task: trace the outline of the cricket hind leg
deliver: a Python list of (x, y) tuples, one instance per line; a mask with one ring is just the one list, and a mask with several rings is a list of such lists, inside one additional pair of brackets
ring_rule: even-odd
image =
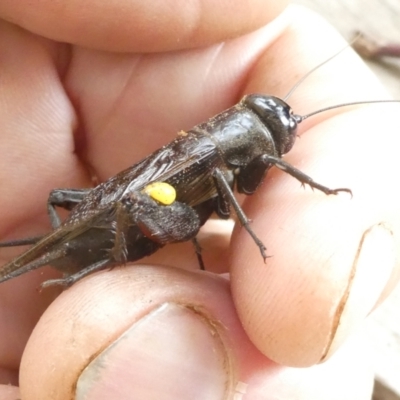
[(147, 203), (147, 207), (143, 208), (144, 212), (142, 211), (136, 215), (136, 221), (139, 228), (146, 237), (162, 246), (167, 244), (187, 241), (191, 240), (194, 246), (199, 265), (201, 270), (205, 270), (204, 263), (201, 254), (201, 248), (196, 238), (201, 225), (205, 221), (208, 216), (207, 208), (197, 210), (184, 203), (177, 201), (168, 206), (152, 206), (154, 202), (151, 200), (143, 200)]
[[(53, 229), (57, 228), (61, 222), (56, 210), (55, 207), (61, 207), (69, 210), (71, 209), (82, 200), (85, 195), (91, 190), (89, 189), (56, 189), (51, 191), (48, 199), (48, 204), (47, 204), (50, 221)], [(20, 239), (11, 240), (0, 242), (0, 247), (14, 247), (18, 246), (31, 245), (35, 244), (41, 240), (46, 235), (37, 236)]]
[(200, 219), (198, 213), (192, 207), (180, 202), (176, 201), (168, 206), (160, 206), (143, 208), (143, 211), (136, 215), (136, 222), (145, 236), (154, 241), (162, 245), (187, 241), (195, 238), (200, 228)]
[(6, 241), (0, 242), (0, 247), (13, 247), (18, 246), (31, 245), (35, 244), (41, 240), (45, 235), (40, 235), (42, 236), (38, 236), (20, 239)]
[(53, 230), (60, 226), (61, 220), (56, 210), (56, 207), (61, 207), (67, 210), (71, 210), (74, 206), (81, 202), (84, 197), (92, 190), (90, 189), (55, 189), (50, 192), (47, 203), (47, 207), (50, 220)]
[(63, 278), (47, 280), (40, 285), (41, 289), (51, 286), (62, 286), (66, 288), (72, 285), (83, 278), (92, 273), (103, 269), (110, 266), (110, 260), (111, 259), (107, 258), (86, 267), (76, 273), (69, 275), (63, 277)]
[(26, 263), (23, 262), (23, 255), (19, 258), (13, 260), (2, 267), (0, 271), (0, 283), (4, 282), (11, 279), (19, 276), (27, 272), (34, 270), (51, 263), (66, 256), (67, 252), (66, 248), (61, 248), (56, 250), (49, 252), (38, 258), (30, 262)]

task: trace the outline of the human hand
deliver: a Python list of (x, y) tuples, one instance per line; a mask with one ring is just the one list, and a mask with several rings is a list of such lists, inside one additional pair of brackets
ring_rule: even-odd
[[(130, 266), (95, 274), (66, 290), (48, 308), (32, 334), (32, 328), (55, 295), (52, 289), (37, 293), (39, 283), (55, 275), (52, 270), (34, 272), (1, 285), (3, 383), (16, 382), (19, 368), (22, 399), (64, 399), (72, 397), (77, 383), (97, 399), (104, 398), (220, 398), (229, 391), (238, 395), (246, 390), (246, 398), (317, 399), (368, 399), (372, 377), (358, 351), (347, 347), (322, 365), (300, 370), (280, 366), (269, 359), (291, 366), (310, 366), (331, 355), (369, 312), (386, 297), (397, 280), (391, 232), (378, 224), (385, 222), (394, 233), (398, 228), (398, 196), (390, 171), (397, 171), (395, 106), (389, 104), (347, 109), (321, 115), (302, 123), (301, 138), (285, 159), (328, 187), (350, 187), (355, 195), (330, 197), (300, 188), (298, 182), (279, 171), (272, 171), (256, 195), (246, 199), (243, 207), (253, 222), (252, 226), (273, 255), (264, 266), (257, 248), (243, 229), (236, 229), (229, 249), (227, 235), (205, 235), (201, 241), (208, 270), (231, 273), (231, 283), (215, 275), (157, 266), (162, 264), (194, 269), (197, 263), (190, 245), (169, 246), (145, 261), (155, 266)], [(48, 38), (38, 37), (3, 21), (1, 40), (2, 68), (1, 81), (2, 167), (0, 171), (4, 189), (0, 202), (3, 211), (2, 235), (11, 238), (33, 235), (49, 229), (44, 205), (50, 188), (90, 186), (89, 164), (101, 181), (135, 162), (174, 137), (178, 130), (186, 129), (237, 102), (244, 93), (259, 92), (283, 96), (300, 77), (343, 46), (341, 39), (323, 22), (300, 9), (288, 13), (261, 30), (224, 42), (229, 37), (263, 26), (280, 11), (272, 9), (276, 2), (252, 2), (253, 13), (235, 9), (245, 3), (229, 4), (228, 9), (206, 11), (197, 23), (204, 28), (195, 30), (182, 14), (171, 22), (168, 11), (157, 18), (143, 18), (140, 9), (130, 13), (121, 6), (109, 9), (71, 6), (59, 20), (60, 10), (49, 8), (31, 10), (2, 2), (0, 15)], [(351, 100), (387, 98), (356, 56), (349, 49), (311, 76), (289, 99), (296, 113), (306, 113), (325, 106)], [(14, 390), (3, 385), (3, 398), (16, 399)], [(100, 353), (100, 358), (79, 378), (83, 369)], [(50, 39), (82, 45), (69, 47)], [(363, 237), (362, 256), (356, 256)], [(203, 43), (209, 47), (189, 49)], [(152, 4), (149, 13), (159, 10)], [(1, 253), (10, 256), (14, 249)]]

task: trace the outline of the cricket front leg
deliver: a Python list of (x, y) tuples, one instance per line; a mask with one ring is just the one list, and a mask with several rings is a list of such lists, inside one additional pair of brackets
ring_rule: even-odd
[(279, 157), (263, 154), (251, 162), (240, 174), (238, 178), (238, 192), (252, 195), (262, 181), (266, 171), (268, 169), (273, 165), (300, 181), (302, 185), (309, 185), (312, 189), (316, 189), (328, 195), (336, 195), (341, 192), (346, 192), (352, 195), (351, 189), (345, 188), (339, 188), (331, 189), (315, 181), (309, 176)]
[(268, 165), (272, 164), (273, 165), (297, 179), (303, 185), (309, 185), (312, 189), (316, 189), (323, 192), (327, 195), (336, 195), (341, 192), (348, 192), (352, 197), (352, 191), (347, 188), (340, 188), (332, 189), (325, 186), (314, 181), (312, 178), (290, 164), (281, 159), (282, 158), (266, 155), (262, 155), (260, 158), (260, 162), (267, 163)]

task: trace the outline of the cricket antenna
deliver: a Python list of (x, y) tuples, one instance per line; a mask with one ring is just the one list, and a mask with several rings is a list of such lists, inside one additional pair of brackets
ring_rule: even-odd
[(300, 115), (296, 115), (295, 117), (297, 122), (299, 123), (313, 116), (323, 112), (338, 108), (351, 106), (365, 104), (387, 103), (400, 103), (400, 100), (368, 100), (364, 101), (359, 101), (344, 103), (336, 105), (326, 107), (310, 113), (302, 116)]
[(289, 91), (284, 97), (282, 100), (287, 101), (289, 98), (300, 85), (313, 73), (321, 67), (336, 57), (349, 47), (359, 38), (360, 34), (358, 34), (354, 39), (341, 49), (330, 57), (319, 64), (306, 73)]
[[(297, 122), (299, 123), (317, 114), (327, 111), (343, 107), (347, 107), (351, 106), (364, 104), (389, 103), (400, 103), (400, 100), (367, 100), (363, 101), (357, 101), (339, 104), (331, 106), (326, 107), (302, 116), (300, 115), (296, 115), (294, 116)], [(319, 64), (313, 68), (302, 77), (289, 91), (283, 99), (286, 102), (288, 99), (301, 84), (313, 73), (318, 69), (336, 57), (349, 47), (360, 38), (361, 34), (362, 33), (358, 33), (349, 43), (330, 57)]]

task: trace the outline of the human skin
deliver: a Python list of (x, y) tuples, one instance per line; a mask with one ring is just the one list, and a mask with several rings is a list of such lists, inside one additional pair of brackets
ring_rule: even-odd
[[(140, 266), (125, 266), (89, 276), (58, 296), (58, 289), (36, 290), (40, 283), (57, 275), (46, 267), (1, 285), (0, 355), (2, 360), (0, 398), (14, 400), (19, 392), (6, 384), (19, 384), (22, 399), (70, 399), (78, 380), (94, 398), (124, 398), (121, 392), (133, 393), (138, 398), (182, 398), (191, 390), (207, 400), (246, 391), (247, 399), (370, 399), (372, 376), (363, 357), (366, 353), (354, 343), (342, 345), (370, 312), (385, 299), (398, 281), (399, 192), (393, 184), (395, 171), (399, 171), (398, 105), (387, 104), (345, 108), (314, 117), (300, 124), (298, 141), (285, 159), (328, 187), (351, 187), (353, 198), (347, 195), (328, 196), (301, 186), (296, 180), (278, 170), (271, 170), (258, 193), (243, 200), (243, 208), (252, 222), (251, 227), (265, 243), (271, 256), (264, 265), (257, 248), (245, 230), (236, 226), (231, 243), (225, 225), (213, 233), (213, 222), (200, 237), (208, 273), (199, 272), (191, 244), (169, 246), (143, 261)], [(0, 196), (1, 221), (0, 234), (4, 239), (40, 234), (49, 230), (45, 206), (49, 190), (59, 187), (90, 187), (93, 173), (101, 182), (173, 139), (176, 134), (236, 103), (245, 93), (260, 92), (283, 97), (304, 74), (344, 46), (344, 40), (326, 23), (304, 9), (293, 7), (272, 21), (283, 9), (286, 2), (184, 2), (182, 8), (165, 1), (148, 8), (145, 2), (68, 2), (68, 6), (52, 2), (1, 1), (0, 8), (1, 100), (0, 173), (3, 190)], [(359, 58), (349, 48), (310, 76), (288, 100), (297, 115), (347, 101), (389, 98)], [(79, 375), (98, 354), (105, 356), (91, 367), (95, 375)], [(1, 253), (5, 263), (18, 249), (4, 249)], [(211, 272), (230, 273), (230, 281)], [(78, 385), (78, 399), (84, 389)], [(118, 339), (129, 331), (128, 339)], [(101, 353), (112, 342), (114, 347)]]

